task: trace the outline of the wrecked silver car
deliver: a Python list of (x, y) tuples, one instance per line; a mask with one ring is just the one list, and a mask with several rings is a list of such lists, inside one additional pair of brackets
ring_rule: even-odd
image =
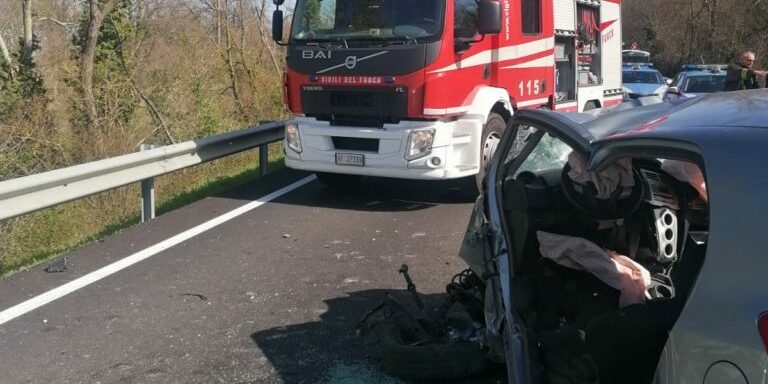
[(494, 361), (506, 364), (509, 383), (681, 383), (764, 382), (768, 359), (766, 351), (768, 340), (768, 295), (760, 288), (767, 268), (768, 198), (768, 172), (760, 170), (767, 159), (763, 152), (768, 146), (768, 92), (749, 91), (730, 94), (715, 94), (675, 104), (665, 103), (588, 115), (565, 115), (539, 110), (519, 111), (509, 123), (489, 170), (483, 192), (478, 199), (459, 255), (470, 266), (448, 285), (448, 300), (432, 309), (420, 302), (406, 270), (401, 269), (418, 304), (416, 312), (391, 298), (378, 309), (389, 315), (382, 332), (382, 361), (386, 370), (410, 378), (440, 380), (475, 373)]

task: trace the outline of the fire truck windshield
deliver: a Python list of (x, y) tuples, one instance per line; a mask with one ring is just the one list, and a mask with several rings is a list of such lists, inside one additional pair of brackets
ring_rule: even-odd
[(304, 42), (323, 41), (350, 41), (407, 40), (428, 41), (438, 39), (441, 33), (444, 8), (444, 0), (297, 0), (291, 32), (292, 39)]

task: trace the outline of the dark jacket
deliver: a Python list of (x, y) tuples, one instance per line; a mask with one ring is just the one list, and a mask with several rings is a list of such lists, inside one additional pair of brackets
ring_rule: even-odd
[(728, 66), (725, 83), (724, 91), (732, 91), (750, 89), (756, 89), (760, 87), (755, 72), (748, 68), (744, 67), (740, 63), (735, 63)]

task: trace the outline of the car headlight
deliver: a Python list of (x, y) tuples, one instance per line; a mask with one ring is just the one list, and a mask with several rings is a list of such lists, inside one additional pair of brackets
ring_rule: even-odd
[(301, 139), (299, 133), (298, 125), (294, 122), (286, 123), (285, 130), (285, 139), (288, 147), (292, 150), (297, 153), (302, 153), (302, 148)]
[(434, 139), (435, 129), (429, 128), (431, 129), (423, 129), (411, 131), (408, 136), (405, 157), (406, 160), (414, 160), (429, 155), (432, 150), (432, 146)]

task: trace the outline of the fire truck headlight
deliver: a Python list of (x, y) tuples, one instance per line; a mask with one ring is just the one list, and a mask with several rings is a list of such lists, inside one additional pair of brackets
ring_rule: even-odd
[(406, 148), (405, 159), (410, 161), (429, 155), (432, 150), (432, 145), (434, 140), (435, 130), (433, 129), (422, 129), (411, 131), (408, 137)]
[(287, 146), (292, 150), (297, 153), (302, 153), (302, 147), (301, 140), (298, 127), (295, 122), (288, 122), (285, 126), (285, 138)]

